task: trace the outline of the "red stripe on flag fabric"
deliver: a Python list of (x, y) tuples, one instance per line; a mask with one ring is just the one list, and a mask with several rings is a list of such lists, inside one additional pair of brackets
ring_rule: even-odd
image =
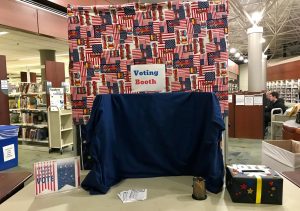
[(93, 104), (93, 103), (95, 96), (87, 96), (87, 106), (88, 108), (92, 108)]
[(213, 65), (207, 66), (209, 65), (206, 65), (202, 66), (202, 71), (204, 72), (211, 71), (215, 70), (215, 66)]
[(187, 21), (188, 20), (184, 19), (179, 21), (179, 25), (175, 25), (174, 28), (176, 30), (186, 30), (187, 26)]
[(193, 25), (190, 20), (188, 21), (187, 22), (187, 33), (189, 34), (193, 34)]
[(86, 38), (87, 36), (87, 31), (86, 26), (80, 26), (80, 37), (82, 38)]
[(103, 33), (103, 34), (112, 35), (114, 30), (113, 29), (113, 25), (106, 25), (106, 29)]
[(166, 10), (164, 11), (165, 19), (166, 20), (174, 20), (175, 19), (175, 15), (173, 10)]
[(163, 33), (162, 36), (162, 40), (164, 41), (172, 39), (175, 39), (175, 34), (173, 33)]
[(160, 27), (159, 29), (160, 22), (153, 22), (153, 30), (154, 34), (159, 34), (160, 32)]
[(35, 162), (34, 165), (34, 172), (35, 186), (35, 195), (39, 194), (38, 193), (37, 177), (38, 176), (37, 171), (37, 167)]
[(107, 86), (99, 86), (98, 90), (99, 88), (99, 94), (109, 94), (109, 91)]
[(139, 24), (143, 22), (143, 16), (142, 12), (136, 12), (135, 16), (134, 17), (135, 20), (139, 20), (138, 21)]
[(208, 53), (215, 52), (216, 51), (216, 47), (215, 43), (207, 43), (206, 46), (206, 52)]
[(198, 54), (199, 55), (194, 55), (193, 60), (195, 66), (199, 66), (200, 64), (200, 57), (202, 57)]
[(198, 3), (199, 2), (192, 2), (191, 5), (191, 9), (198, 9), (199, 8)]
[(175, 91), (180, 91), (181, 89), (181, 83), (178, 81), (172, 81), (171, 84), (171, 90), (177, 92)]
[(99, 25), (103, 24), (103, 23), (102, 19), (98, 16), (91, 16), (92, 24), (95, 25)]
[(105, 58), (106, 63), (108, 63), (109, 65), (110, 61), (110, 51), (108, 50), (104, 50), (102, 54), (102, 58)]

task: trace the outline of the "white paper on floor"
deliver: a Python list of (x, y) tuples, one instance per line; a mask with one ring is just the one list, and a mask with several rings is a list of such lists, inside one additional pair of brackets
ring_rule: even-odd
[(131, 189), (129, 190), (120, 192), (119, 194), (118, 192), (118, 197), (120, 198), (123, 203), (125, 203), (137, 201), (141, 201), (147, 199), (147, 189)]

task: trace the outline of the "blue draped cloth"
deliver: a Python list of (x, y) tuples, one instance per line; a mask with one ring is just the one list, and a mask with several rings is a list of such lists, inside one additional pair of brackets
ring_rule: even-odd
[(94, 163), (92, 169), (81, 184), (83, 188), (93, 194), (104, 194), (114, 185), (126, 178), (137, 178), (184, 175), (201, 176), (206, 180), (206, 187), (209, 192), (217, 193), (222, 190), (224, 174), (223, 158), (220, 146), (221, 134), (225, 127), (220, 110), (219, 102), (213, 93), (206, 93), (191, 92), (185, 93), (124, 94), (98, 95), (94, 102), (90, 120), (87, 126), (87, 139), (90, 145), (90, 152)]

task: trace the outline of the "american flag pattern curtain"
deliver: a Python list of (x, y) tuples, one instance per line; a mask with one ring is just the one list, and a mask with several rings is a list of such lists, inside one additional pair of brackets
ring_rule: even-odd
[(131, 3), (123, 5), (91, 6), (68, 6), (68, 33), (70, 57), (70, 74), (73, 114), (75, 122), (80, 124), (88, 121), (94, 97), (98, 94), (107, 94), (120, 93), (128, 94), (132, 93), (131, 86), (130, 66), (140, 64), (166, 64), (166, 92), (192, 91), (215, 92), (220, 102), (222, 113), (228, 111), (228, 91), (227, 62), (228, 58), (227, 45), (228, 24), (227, 20), (228, 12), (228, 0), (222, 0), (206, 1), (201, 0), (192, 2), (184, 1), (179, 1), (156, 3)]

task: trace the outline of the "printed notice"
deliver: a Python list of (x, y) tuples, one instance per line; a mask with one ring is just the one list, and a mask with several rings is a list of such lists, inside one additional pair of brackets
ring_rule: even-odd
[(228, 103), (232, 103), (232, 95), (228, 95)]
[(245, 96), (244, 100), (245, 104), (245, 105), (250, 106), (254, 105), (253, 104), (253, 96)]
[(236, 105), (245, 105), (244, 98), (246, 97), (243, 95), (236, 95)]
[(131, 68), (132, 88), (132, 92), (150, 92), (154, 91), (163, 92), (166, 90), (165, 73), (165, 64), (152, 64), (150, 65), (132, 65)]
[(50, 95), (50, 105), (51, 111), (57, 111), (58, 109), (63, 110), (64, 108), (64, 89), (62, 88), (51, 88), (49, 89)]
[(7, 80), (1, 80), (1, 88), (2, 90), (7, 89), (8, 89), (8, 84)]
[(15, 149), (14, 144), (9, 144), (11, 145), (4, 146), (3, 149), (3, 156), (4, 162), (6, 162), (10, 160), (15, 159)]
[(263, 97), (261, 96), (254, 96), (254, 105), (263, 105)]

